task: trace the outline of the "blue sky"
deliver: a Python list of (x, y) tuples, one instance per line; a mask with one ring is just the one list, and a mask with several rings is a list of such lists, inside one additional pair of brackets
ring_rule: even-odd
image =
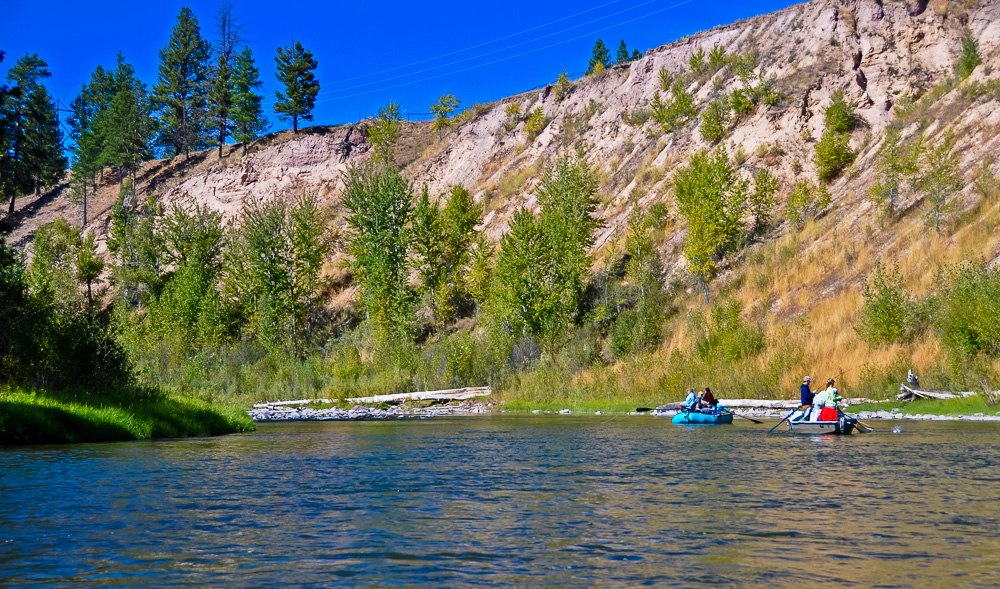
[[(275, 49), (297, 39), (317, 57), (321, 91), (315, 111), (315, 124), (337, 124), (365, 118), (393, 99), (408, 113), (427, 113), (430, 104), (445, 92), (457, 95), (463, 106), (494, 100), (552, 82), (564, 70), (575, 78), (583, 73), (594, 42), (601, 37), (614, 55), (620, 39), (641, 52), (710, 27), (777, 10), (795, 3), (788, 0), (731, 1), (677, 0), (582, 0), (578, 2), (543, 2), (524, 0), (460, 3), (396, 2), (282, 2), (255, 0), (232, 0), (233, 9), (260, 68), (267, 107), (277, 130), (291, 126), (277, 121), (270, 110), (278, 83), (274, 76)], [(35, 52), (48, 62), (54, 76), (46, 82), (55, 97), (68, 105), (97, 65), (112, 66), (120, 49), (148, 86), (155, 84), (159, 49), (165, 45), (181, 6), (187, 5), (195, 11), (205, 37), (214, 41), (219, 0), (194, 0), (186, 2), (114, 0), (89, 2), (56, 0), (44, 2), (12, 0), (6, 7), (0, 47), (8, 55), (0, 68), (4, 73), (20, 55)]]

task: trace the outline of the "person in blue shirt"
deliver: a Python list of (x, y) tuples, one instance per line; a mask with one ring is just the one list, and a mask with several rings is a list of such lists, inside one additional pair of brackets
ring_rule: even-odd
[(811, 383), (811, 377), (807, 375), (803, 379), (800, 389), (800, 408), (801, 414), (795, 419), (808, 419), (810, 413), (812, 408), (814, 398), (814, 394), (810, 387)]
[(685, 399), (682, 403), (682, 408), (687, 411), (691, 411), (696, 409), (698, 404), (698, 396), (693, 389), (688, 389), (687, 395)]

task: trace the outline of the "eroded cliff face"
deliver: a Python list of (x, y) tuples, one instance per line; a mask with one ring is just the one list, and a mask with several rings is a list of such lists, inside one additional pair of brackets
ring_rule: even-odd
[[(815, 179), (814, 148), (823, 128), (823, 112), (835, 91), (842, 90), (861, 118), (850, 144), (860, 155), (848, 172), (829, 186), (833, 201), (827, 210), (840, 220), (837, 231), (857, 232), (871, 222), (871, 207), (864, 196), (874, 179), (873, 158), (901, 97), (925, 94), (952, 74), (961, 46), (963, 28), (968, 27), (978, 41), (983, 62), (970, 79), (981, 81), (991, 76), (1000, 52), (1000, 0), (977, 3), (886, 2), (879, 0), (821, 0), (707, 31), (652, 50), (636, 62), (576, 82), (564, 89), (554, 85), (489, 104), (459, 119), (456, 129), (439, 142), (426, 123), (405, 124), (396, 158), (416, 186), (427, 185), (432, 194), (444, 194), (452, 184), (466, 185), (487, 210), (482, 230), (494, 240), (502, 236), (515, 209), (536, 206), (534, 191), (546, 165), (561, 153), (580, 152), (601, 175), (601, 215), (605, 221), (594, 247), (599, 254), (621, 233), (634, 202), (643, 208), (660, 201), (672, 211), (671, 175), (696, 150), (710, 148), (698, 131), (700, 115), (710, 101), (742, 84), (730, 67), (688, 81), (699, 115), (669, 134), (652, 119), (641, 121), (660, 85), (661, 69), (676, 75), (689, 74), (691, 54), (720, 45), (729, 54), (757, 54), (760, 76), (771, 78), (781, 98), (774, 106), (758, 105), (722, 142), (747, 176), (764, 166), (782, 180), (780, 203), (798, 179)], [(348, 126), (310, 128), (296, 135), (286, 132), (257, 141), (244, 156), (238, 148), (219, 161), (213, 151), (147, 164), (138, 176), (139, 195), (154, 195), (166, 202), (198, 202), (233, 218), (248, 199), (290, 199), (304, 192), (314, 192), (337, 212), (343, 189), (342, 174), (351, 165), (370, 158), (364, 122)], [(903, 130), (904, 139), (923, 132), (932, 142), (946, 127), (956, 132), (963, 170), (969, 172), (1000, 149), (1000, 116), (995, 95), (969, 100), (958, 87), (934, 102), (921, 117)], [(25, 246), (37, 225), (60, 215), (79, 221), (77, 206), (51, 195), (23, 200), (10, 241)], [(684, 225), (670, 220), (660, 248), (669, 273), (684, 268), (679, 251)], [(103, 235), (117, 188), (110, 178), (91, 203), (92, 226)], [(518, 103), (521, 114), (540, 108), (548, 122), (536, 137), (527, 136), (524, 122), (508, 117), (507, 105)]]

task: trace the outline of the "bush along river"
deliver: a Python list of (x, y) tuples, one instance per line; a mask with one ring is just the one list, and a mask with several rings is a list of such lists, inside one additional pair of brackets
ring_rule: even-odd
[(97, 586), (158, 587), (375, 586), (682, 586), (995, 587), (1000, 563), (1000, 471), (996, 460), (1000, 430), (995, 423), (945, 422), (882, 423), (877, 433), (852, 436), (795, 436), (747, 422), (721, 427), (677, 427), (655, 417), (485, 415), (418, 420), (262, 423), (256, 432), (216, 438), (0, 449), (0, 587)]

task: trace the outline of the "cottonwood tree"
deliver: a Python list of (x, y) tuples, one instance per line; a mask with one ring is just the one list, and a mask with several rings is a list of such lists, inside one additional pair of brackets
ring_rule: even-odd
[(963, 187), (958, 155), (954, 150), (955, 138), (952, 132), (948, 131), (938, 146), (929, 148), (924, 152), (916, 185), (928, 201), (927, 223), (940, 233), (946, 216), (951, 210), (950, 197)]
[(233, 65), (232, 88), (233, 88), (231, 116), (233, 125), (232, 132), (233, 138), (243, 146), (243, 155), (247, 153), (247, 145), (269, 129), (270, 125), (265, 116), (262, 107), (262, 95), (258, 92), (262, 85), (252, 53), (249, 47), (244, 47), (243, 51), (236, 56)]
[(395, 167), (370, 162), (349, 168), (346, 178), (343, 205), (348, 212), (347, 223), (350, 230), (347, 250), (353, 257), (351, 264), (356, 282), (361, 290), (361, 301), (367, 318), (372, 324), (383, 343), (393, 336), (408, 337), (412, 320), (412, 296), (407, 285), (410, 266), (408, 256), (411, 237), (409, 226), (413, 211), (412, 187)]
[(192, 150), (204, 145), (205, 131), (208, 123), (210, 76), (210, 45), (202, 36), (198, 21), (191, 9), (183, 7), (178, 15), (167, 46), (160, 51), (158, 81), (153, 90), (153, 104), (159, 114), (161, 129), (160, 140), (174, 157), (183, 153), (187, 158)]
[(695, 277), (703, 290), (706, 302), (709, 295), (709, 283), (716, 273), (718, 261), (737, 246), (744, 232), (743, 216), (746, 210), (749, 183), (737, 174), (730, 163), (725, 148), (721, 147), (712, 155), (703, 150), (692, 156), (687, 166), (680, 168), (674, 175), (675, 196), (680, 213), (689, 224), (683, 247), (689, 270)]
[(278, 47), (275, 59), (277, 68), (276, 77), (284, 86), (284, 91), (276, 91), (277, 102), (273, 108), (282, 120), (292, 120), (293, 132), (297, 133), (299, 120), (312, 121), (316, 98), (321, 85), (314, 75), (318, 63), (310, 51), (305, 50), (300, 42), (296, 41), (287, 48)]
[(432, 125), (432, 129), (438, 133), (439, 140), (443, 139), (443, 135), (445, 130), (452, 127), (452, 122), (451, 117), (459, 105), (459, 99), (452, 94), (445, 94), (440, 97), (436, 103), (431, 105), (430, 109), (434, 116)]
[(891, 126), (887, 129), (884, 141), (878, 153), (875, 165), (880, 174), (881, 181), (872, 187), (869, 192), (869, 199), (878, 207), (881, 219), (890, 219), (895, 215), (897, 206), (904, 184), (908, 181), (912, 181), (918, 170), (918, 163), (922, 149), (922, 138), (918, 138), (911, 146), (907, 147), (901, 143), (900, 130)]
[(383, 164), (394, 165), (394, 146), (399, 137), (402, 123), (402, 117), (399, 106), (396, 102), (391, 102), (379, 109), (377, 116), (367, 131), (369, 143), (372, 147), (374, 160)]

